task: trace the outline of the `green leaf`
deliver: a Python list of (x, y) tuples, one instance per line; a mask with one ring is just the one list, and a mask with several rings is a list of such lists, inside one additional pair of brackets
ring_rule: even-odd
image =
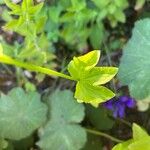
[(12, 20), (12, 16), (10, 16), (8, 9), (4, 9), (1, 15), (0, 14), (1, 19), (5, 21), (6, 22), (8, 22)]
[(75, 98), (76, 98), (78, 102), (83, 103), (81, 102), (89, 103), (96, 107), (97, 107), (99, 103), (105, 102), (105, 101), (110, 99), (116, 95), (110, 90), (102, 86), (93, 86), (87, 83), (84, 83), (84, 80), (83, 82), (81, 81), (77, 83), (75, 93)]
[(84, 70), (87, 70), (93, 67), (98, 63), (100, 56), (100, 51), (98, 50), (94, 50), (96, 51), (92, 51), (88, 53), (83, 56), (78, 57), (74, 57), (72, 61), (70, 62), (68, 66), (68, 70), (71, 75), (72, 76), (77, 79), (82, 78), (80, 77), (84, 75), (82, 75), (84, 72)]
[(102, 23), (102, 19), (104, 19), (107, 15), (108, 11), (107, 13), (107, 8), (106, 10), (105, 8), (101, 10), (97, 15), (97, 19), (96, 20), (98, 24), (101, 23)]
[(126, 141), (122, 143), (120, 143), (115, 146), (114, 146), (112, 150), (135, 150), (133, 149), (129, 149), (128, 146), (133, 142), (132, 138), (131, 140)]
[(83, 147), (86, 141), (86, 133), (84, 129), (79, 125), (77, 124), (79, 123), (83, 120), (84, 114), (84, 109), (83, 105), (76, 103), (72, 92), (68, 90), (62, 91), (57, 90), (49, 97), (48, 102), (50, 109), (51, 107), (49, 116), (50, 118), (49, 122), (44, 126), (46, 127), (41, 128), (40, 133), (39, 131), (40, 141), (36, 144), (43, 150), (48, 150), (52, 149), (57, 150), (78, 150)]
[(98, 62), (100, 57), (100, 51), (99, 50), (95, 50), (93, 51), (92, 51), (82, 56), (77, 57), (78, 60), (82, 62), (87, 66), (86, 69), (89, 69), (94, 67), (94, 65), (95, 67)]
[(22, 5), (21, 6), (23, 11), (28, 11), (28, 10), (32, 5), (33, 7), (33, 0), (23, 0), (22, 3)]
[(129, 148), (129, 150), (141, 150), (141, 149), (145, 150), (149, 150), (150, 146), (150, 137), (145, 137), (147, 138), (143, 137), (142, 138), (142, 139), (132, 143), (128, 146)]
[(108, 11), (110, 14), (114, 14), (117, 9), (116, 5), (113, 3), (108, 6)]
[(122, 143), (118, 144), (115, 146), (114, 146), (112, 150), (143, 150), (141, 149), (145, 150), (149, 150), (150, 146), (150, 137), (141, 127), (134, 123), (132, 127), (133, 131), (133, 139), (128, 140)]
[(148, 137), (149, 136), (146, 131), (136, 124), (134, 123), (132, 127), (133, 135), (133, 139), (135, 140), (139, 140), (143, 138), (144, 137)]
[(117, 74), (118, 68), (114, 67), (94, 67), (94, 68), (88, 71), (87, 72), (84, 77), (84, 81), (88, 83), (90, 83), (94, 85), (100, 85), (104, 84), (108, 82)]
[[(37, 28), (37, 31), (39, 28), (39, 24), (37, 20), (36, 22), (35, 16), (37, 16), (37, 14), (41, 9), (42, 8), (44, 3), (39, 3), (41, 4), (34, 5), (33, 0), (23, 0), (21, 4), (21, 6), (13, 3), (8, 0), (5, 0), (9, 8), (13, 10), (12, 11), (10, 14), (16, 15), (19, 16), (18, 19), (14, 19), (9, 21), (5, 26), (5, 29), (14, 31), (22, 35), (27, 37), (36, 35), (35, 34)], [(41, 19), (40, 17), (39, 21)], [(39, 31), (36, 32), (39, 33)]]
[(90, 41), (94, 49), (99, 49), (101, 45), (104, 35), (104, 28), (102, 24), (94, 24), (96, 25), (92, 26), (90, 36)]
[(77, 101), (80, 102), (91, 103), (92, 105), (97, 107), (99, 103), (103, 102), (115, 96), (115, 95), (113, 92), (106, 88), (102, 86), (97, 86), (103, 84), (109, 81), (114, 77), (117, 72), (117, 68), (113, 67), (95, 67), (99, 60), (100, 55), (100, 51), (99, 50), (95, 50), (91, 52), (89, 52), (89, 53), (79, 57), (74, 57), (72, 61), (70, 62), (68, 66), (68, 70), (71, 75), (77, 82), (75, 94), (75, 98), (77, 98)]
[(48, 18), (45, 17), (41, 17), (36, 20), (36, 25), (35, 26), (37, 34), (43, 32), (43, 28), (46, 23), (46, 19)]
[(60, 17), (59, 21), (62, 22), (68, 22), (68, 23), (73, 21), (74, 19), (73, 20), (74, 16), (74, 12), (68, 12), (64, 14)]
[(89, 120), (90, 122), (96, 129), (101, 130), (108, 130), (112, 128), (114, 124), (114, 122), (110, 117), (109, 119), (108, 112), (108, 111), (102, 107), (95, 108), (89, 105), (86, 105), (86, 116)]
[(14, 88), (14, 89), (10, 91), (8, 95), (2, 95), (0, 99), (0, 137), (1, 137), (13, 140), (19, 140), (28, 136), (32, 134), (33, 131), (37, 129), (45, 122), (46, 118), (46, 114), (47, 110), (46, 106), (42, 103), (40, 101), (40, 96), (38, 93), (34, 92), (26, 93), (20, 88)]
[(48, 11), (50, 19), (55, 23), (58, 23), (59, 21), (59, 17), (62, 10), (62, 7), (61, 6), (55, 7), (56, 6), (52, 6), (48, 8)]
[(0, 150), (6, 149), (8, 146), (8, 142), (5, 140), (1, 138), (0, 139)]
[(84, 0), (71, 0), (72, 6), (72, 7), (67, 9), (67, 10), (72, 11), (79, 11), (85, 8), (86, 6), (86, 1)]
[(22, 8), (18, 5), (14, 3), (13, 3), (9, 0), (4, 0), (5, 4), (11, 9), (16, 11), (20, 11), (21, 9)]
[(95, 4), (97, 7), (101, 9), (105, 7), (109, 4), (111, 0), (92, 0)]
[[(48, 103), (51, 108), (50, 117), (51, 120), (60, 121), (58, 120), (64, 119), (65, 122), (70, 123), (79, 123), (83, 120), (84, 116), (84, 106), (81, 104), (76, 103), (75, 99), (73, 97), (73, 93), (71, 91), (67, 90), (62, 91), (58, 90), (56, 90), (49, 98)], [(60, 100), (61, 98), (61, 102)]]
[(45, 3), (40, 3), (34, 6), (30, 7), (29, 12), (30, 15), (34, 14), (34, 15), (40, 11), (44, 4)]
[(144, 99), (150, 96), (150, 77), (149, 79), (150, 72), (150, 68), (149, 70), (150, 62), (149, 60), (150, 56), (150, 43), (149, 45), (150, 37), (150, 19), (145, 19), (137, 22), (134, 27), (132, 37), (129, 41), (124, 49), (123, 57), (121, 59), (121, 63), (119, 68), (119, 72), (118, 76), (123, 85), (128, 85), (132, 97), (136, 98), (137, 100)]
[(5, 24), (4, 29), (9, 30), (14, 30), (15, 31), (18, 25), (18, 20), (14, 19)]
[(128, 5), (128, 1), (126, 0), (114, 0), (114, 5), (115, 3), (117, 7), (125, 9), (123, 8), (126, 8)]
[(114, 12), (114, 16), (117, 21), (124, 23), (126, 19), (126, 17), (122, 10), (118, 9)]

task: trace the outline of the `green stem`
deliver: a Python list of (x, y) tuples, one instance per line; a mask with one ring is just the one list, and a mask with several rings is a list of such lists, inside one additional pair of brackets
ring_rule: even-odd
[(6, 66), (8, 65), (2, 64), (2, 67), (11, 75), (14, 73)]
[(119, 118), (117, 120), (125, 124), (130, 127), (132, 127), (132, 124), (129, 122), (123, 119)]
[(11, 65), (15, 65), (15, 66), (24, 68), (29, 70), (32, 71), (43, 73), (48, 75), (61, 77), (66, 79), (76, 81), (75, 79), (70, 76), (66, 75), (62, 73), (60, 73), (56, 71), (46, 68), (35, 65), (29, 63), (25, 63), (11, 58), (11, 57), (4, 55), (0, 55), (0, 62)]
[(87, 129), (86, 127), (86, 131), (92, 134), (102, 136), (106, 138), (111, 140), (112, 141), (119, 143), (123, 142), (123, 141), (112, 136), (102, 132), (95, 130), (91, 129)]
[(17, 83), (19, 86), (21, 82), (21, 78), (20, 74), (21, 76), (21, 72), (20, 68), (17, 67), (16, 70), (16, 75)]

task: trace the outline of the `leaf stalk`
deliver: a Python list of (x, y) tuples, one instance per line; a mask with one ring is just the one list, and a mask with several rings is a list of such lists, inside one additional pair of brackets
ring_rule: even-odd
[(119, 139), (107, 134), (96, 130), (85, 128), (86, 131), (92, 134), (102, 136), (106, 138), (111, 140), (112, 141), (117, 142), (115, 143), (119, 143), (123, 142), (123, 141)]
[(33, 71), (46, 74), (51, 76), (55, 76), (64, 78), (70, 80), (76, 81), (74, 78), (68, 75), (55, 71), (51, 69), (46, 68), (39, 66), (28, 63), (26, 63), (16, 60), (17, 59), (12, 59), (11, 57), (4, 55), (0, 55), (0, 62), (3, 63), (11, 65), (15, 65), (15, 66), (30, 70), (31, 71)]

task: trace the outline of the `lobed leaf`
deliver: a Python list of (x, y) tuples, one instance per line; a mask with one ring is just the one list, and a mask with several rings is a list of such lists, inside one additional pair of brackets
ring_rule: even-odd
[(10, 91), (8, 95), (2, 95), (0, 98), (0, 137), (9, 139), (14, 140), (19, 140), (24, 138), (28, 136), (33, 133), (33, 131), (37, 129), (45, 122), (46, 118), (47, 109), (46, 105), (41, 102), (40, 101), (40, 95), (36, 92), (32, 92), (26, 93), (20, 88), (14, 88), (14, 89)]
[(94, 68), (88, 71), (85, 75), (84, 80), (85, 82), (90, 83), (94, 85), (100, 85), (104, 84), (108, 82), (117, 74), (118, 68), (114, 67), (94, 67)]
[(88, 69), (93, 67), (96, 66), (96, 65), (98, 62), (100, 58), (100, 51), (98, 50), (94, 50), (82, 56), (77, 57), (78, 60), (84, 63), (86, 64), (84, 65), (86, 65)]
[(89, 103), (96, 107), (97, 107), (99, 103), (105, 102), (106, 100), (110, 99), (116, 95), (113, 92), (106, 88), (102, 86), (93, 86), (90, 84), (80, 81), (81, 82), (78, 82), (76, 86), (75, 97), (76, 98), (78, 102), (83, 103), (81, 102)]
[(50, 110), (49, 118), (50, 118), (49, 122), (47, 123), (45, 127), (41, 129), (39, 133), (40, 139), (40, 141), (36, 144), (43, 150), (48, 150), (52, 149), (57, 150), (78, 150), (83, 147), (86, 141), (86, 132), (80, 125), (76, 124), (81, 122), (84, 116), (84, 109), (83, 105), (76, 103), (74, 97), (73, 99), (73, 94), (71, 91), (67, 90), (63, 91), (57, 90), (49, 97), (48, 102), (48, 104), (51, 109)]
[(70, 74), (77, 82), (75, 94), (75, 98), (76, 98), (78, 102), (83, 102), (92, 104), (92, 105), (97, 107), (99, 103), (103, 102), (115, 96), (115, 94), (111, 91), (108, 89), (102, 86), (98, 86), (106, 83), (112, 79), (116, 74), (118, 70), (117, 68), (113, 67), (95, 67), (99, 60), (100, 55), (100, 51), (98, 50), (93, 50), (95, 51), (89, 52), (89, 53), (79, 57), (74, 57), (72, 61), (70, 62), (68, 66), (68, 70)]
[(132, 97), (136, 98), (137, 100), (144, 99), (150, 96), (150, 60), (149, 62), (150, 54), (150, 30), (150, 19), (146, 18), (148, 19), (139, 20), (141, 21), (136, 22), (135, 26), (133, 30), (133, 33), (132, 37), (129, 41), (124, 49), (124, 51), (123, 55), (121, 59), (121, 63), (119, 68), (119, 72), (118, 76), (123, 85), (128, 85)]

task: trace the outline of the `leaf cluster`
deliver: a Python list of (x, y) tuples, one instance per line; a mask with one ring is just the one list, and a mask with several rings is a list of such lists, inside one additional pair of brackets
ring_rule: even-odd
[(81, 149), (84, 145), (86, 141), (86, 131), (78, 124), (83, 120), (84, 116), (84, 107), (82, 104), (78, 104), (73, 97), (73, 93), (68, 90), (61, 91), (58, 89), (46, 99), (44, 104), (41, 100), (40, 95), (36, 92), (26, 92), (21, 88), (14, 88), (6, 95), (2, 94), (0, 98), (0, 131), (0, 149), (18, 150), (21, 149), (25, 150), (32, 147), (34, 143), (33, 144), (34, 137), (32, 133), (39, 129), (39, 141), (35, 144), (43, 150), (47, 150), (52, 149), (58, 150), (62, 149), (67, 150), (77, 150)]
[[(46, 33), (44, 32), (44, 28), (46, 21), (47, 17), (44, 13), (40, 13), (44, 3), (34, 4), (33, 0), (23, 0), (20, 4), (16, 4), (10, 1), (11, 0), (6, 0), (5, 3), (11, 10), (9, 13), (6, 9), (2, 17), (5, 18), (9, 18), (5, 20), (7, 22), (4, 27), (5, 30), (16, 32), (20, 35), (24, 37), (25, 37), (23, 41), (24, 42), (19, 43), (16, 41), (13, 46), (12, 46), (1, 40), (2, 46), (3, 44), (4, 52), (5, 54), (18, 59), (22, 61), (29, 61), (35, 64), (39, 65), (48, 66), (48, 65), (52, 67), (52, 68), (56, 66), (52, 61), (55, 57), (53, 53), (53, 49), (52, 43), (49, 42)], [(12, 15), (16, 17), (8, 16)]]
[[(51, 28), (50, 34), (52, 34), (53, 25), (55, 29), (55, 36), (57, 35), (59, 36), (67, 42), (67, 44), (75, 46), (79, 49), (85, 48), (87, 45), (87, 39), (89, 39), (91, 44), (95, 49), (99, 49), (100, 46), (104, 37), (105, 37), (104, 33), (105, 29), (103, 22), (103, 20), (108, 20), (113, 28), (114, 27), (116, 26), (118, 22), (122, 22), (123, 23), (125, 22), (125, 18), (124, 9), (128, 7), (128, 1), (126, 0), (117, 0), (113, 1), (109, 0), (100, 0), (102, 1), (96, 0), (69, 0), (63, 1), (65, 0), (59, 0), (61, 1), (57, 1), (52, 5), (48, 11), (50, 21), (49, 26), (51, 22), (52, 27)], [(60, 25), (62, 27), (59, 29)]]

